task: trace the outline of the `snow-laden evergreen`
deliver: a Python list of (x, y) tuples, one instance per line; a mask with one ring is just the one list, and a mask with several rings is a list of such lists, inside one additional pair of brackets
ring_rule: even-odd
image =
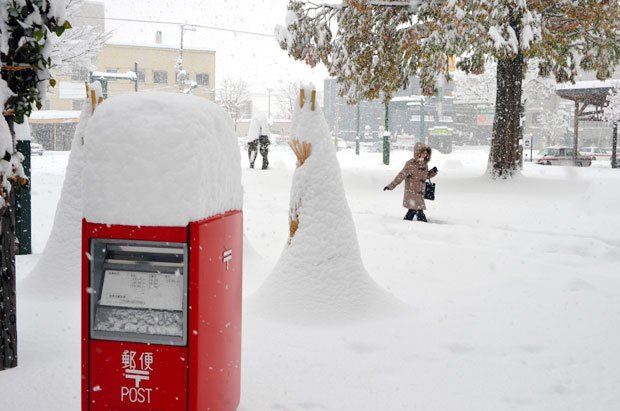
[(53, 46), (53, 36), (59, 36), (72, 25), (65, 19), (65, 0), (0, 0), (0, 64), (2, 68), (2, 76), (8, 83), (9, 87), (15, 93), (5, 104), (4, 108), (13, 111), (16, 123), (22, 123), (24, 118), (30, 115), (33, 106), (41, 107), (41, 101), (45, 99), (48, 86), (55, 84), (51, 77), (50, 71)]
[(605, 121), (611, 124), (620, 122), (620, 82), (614, 84), (614, 88), (610, 92), (607, 98), (608, 105), (604, 108), (603, 112), (603, 116)]
[(341, 94), (351, 102), (381, 98), (388, 102), (394, 92), (409, 85), (412, 77), (419, 77), (424, 95), (434, 95), (439, 75), (450, 78), (448, 62), (452, 57), (459, 59), (458, 66), (467, 73), (481, 74), (488, 59), (497, 61), (497, 91), (492, 143), (488, 171), (493, 178), (510, 178), (520, 171), (519, 140), (522, 136), (521, 120), (523, 75), (530, 61), (537, 58), (539, 75), (543, 77), (553, 75), (558, 82), (574, 81), (579, 69), (596, 72), (597, 79), (609, 78), (620, 61), (620, 5), (614, 0), (591, 1), (555, 0), (534, 1), (518, 0), (431, 0), (422, 2), (355, 0), (343, 0), (340, 4), (315, 3), (307, 1), (290, 0), (285, 27), (277, 27), (275, 35), (280, 45), (291, 56), (312, 66), (322, 61), (338, 82)]

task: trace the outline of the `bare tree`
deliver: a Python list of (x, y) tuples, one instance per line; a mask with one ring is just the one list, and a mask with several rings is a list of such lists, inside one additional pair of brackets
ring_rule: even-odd
[(51, 56), (54, 67), (51, 70), (57, 74), (69, 74), (75, 69), (85, 68), (91, 69), (93, 60), (99, 51), (110, 37), (112, 32), (105, 32), (98, 28), (87, 25), (76, 24), (75, 22), (79, 20), (81, 8), (82, 8), (86, 0), (66, 0), (66, 12), (67, 20), (74, 22), (74, 27), (59, 38), (54, 40)]
[(294, 107), (294, 105), (299, 94), (301, 83), (300, 81), (291, 81), (282, 86), (278, 91), (277, 104), (283, 119), (292, 119)]
[(216, 102), (222, 106), (229, 114), (233, 120), (235, 125), (235, 131), (238, 121), (245, 115), (249, 115), (249, 108), (251, 104), (251, 100), (247, 83), (241, 79), (226, 77), (220, 82), (220, 87), (216, 89)]

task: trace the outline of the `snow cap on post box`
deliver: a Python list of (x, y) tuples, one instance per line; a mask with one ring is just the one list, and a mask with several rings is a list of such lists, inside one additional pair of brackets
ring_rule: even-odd
[(88, 125), (85, 138), (84, 217), (90, 222), (108, 224), (159, 226), (180, 226), (228, 211), (242, 209), (242, 195), (240, 158), (232, 121), (222, 108), (203, 98), (182, 94), (145, 92), (121, 95), (110, 98), (98, 107)]

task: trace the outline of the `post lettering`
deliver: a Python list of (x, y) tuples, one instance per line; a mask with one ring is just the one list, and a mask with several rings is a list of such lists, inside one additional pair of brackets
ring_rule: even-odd
[(144, 403), (151, 404), (151, 394), (152, 388), (145, 388), (127, 387), (123, 386), (121, 389), (121, 402), (127, 401), (131, 403)]

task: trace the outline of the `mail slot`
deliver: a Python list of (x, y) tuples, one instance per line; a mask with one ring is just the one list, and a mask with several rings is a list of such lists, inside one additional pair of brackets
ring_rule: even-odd
[(82, 309), (82, 352), (83, 410), (104, 411), (144, 410), (161, 411), (235, 410), (239, 402), (240, 378), (242, 216), (240, 210), (219, 215), (181, 227), (157, 227), (98, 224), (83, 220)]

